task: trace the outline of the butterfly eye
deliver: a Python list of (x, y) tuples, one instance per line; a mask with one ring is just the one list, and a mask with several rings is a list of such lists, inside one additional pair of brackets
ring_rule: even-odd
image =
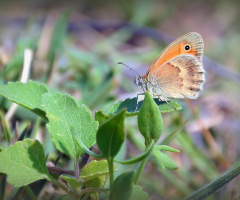
[(190, 50), (190, 45), (188, 44), (185, 45), (185, 49), (186, 51)]

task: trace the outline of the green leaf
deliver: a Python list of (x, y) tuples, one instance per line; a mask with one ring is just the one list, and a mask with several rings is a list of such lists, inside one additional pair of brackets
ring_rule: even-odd
[[(80, 178), (85, 180), (86, 181), (94, 179), (100, 176), (105, 175), (109, 173), (108, 164), (106, 160), (97, 161), (95, 160), (85, 166), (82, 170), (81, 175), (80, 173)], [(117, 167), (115, 165), (114, 167), (114, 171), (117, 171)]]
[(75, 138), (76, 137), (84, 143), (87, 148), (90, 148), (95, 142), (96, 133), (98, 126), (98, 122), (94, 121), (92, 118), (91, 112), (83, 105), (79, 106), (73, 98), (68, 95), (64, 95), (59, 93), (50, 93), (42, 95), (42, 99), (43, 105), (46, 112), (49, 123), (46, 125), (52, 137), (52, 139), (57, 149), (63, 153), (71, 157), (73, 160), (78, 159), (83, 152), (78, 145)]
[(148, 198), (148, 194), (141, 189), (143, 188), (138, 185), (133, 185), (132, 193), (130, 199), (128, 200), (147, 200)]
[(220, 188), (224, 186), (234, 178), (238, 176), (240, 173), (240, 162), (238, 162), (238, 163), (225, 172), (219, 177), (205, 186), (196, 191), (192, 194), (185, 198), (184, 200), (198, 200), (205, 199), (213, 193), (220, 189)]
[(116, 156), (120, 149), (125, 139), (124, 126), (124, 119), (126, 110), (122, 110), (120, 113), (108, 120), (101, 124), (97, 132), (97, 142), (98, 146), (101, 151), (102, 155), (103, 156), (107, 158), (113, 158)]
[(44, 94), (49, 92), (45, 85), (43, 84), (39, 85), (39, 84), (33, 81), (28, 81), (28, 83), (24, 83), (20, 82), (12, 83), (11, 82), (6, 85), (1, 85), (0, 88), (0, 94), (9, 100), (16, 103), (33, 112), (41, 117), (46, 120), (47, 120), (44, 110), (42, 106), (41, 97)]
[(82, 185), (82, 181), (80, 178), (79, 180), (72, 176), (65, 175), (61, 175), (60, 177), (73, 187), (75, 191), (76, 191), (80, 192), (81, 190), (81, 188), (83, 184)]
[(129, 200), (131, 197), (133, 189), (134, 183), (133, 185), (133, 180), (136, 173), (136, 171), (130, 171), (132, 172), (128, 172), (124, 173), (117, 177), (112, 186), (110, 194), (110, 198), (108, 199), (115, 200)]
[[(137, 105), (137, 97), (130, 99), (129, 98), (123, 101), (122, 100), (116, 103), (111, 105), (106, 112), (106, 114), (111, 115), (119, 113), (123, 108), (127, 108), (126, 117), (132, 116), (136, 116), (138, 113), (142, 105), (143, 101), (140, 101), (138, 104), (138, 108)], [(170, 102), (168, 103), (172, 106), (175, 107), (173, 108), (169, 106), (166, 102), (162, 101), (157, 100), (159, 99), (154, 99), (161, 113), (165, 113), (175, 111), (175, 109), (174, 108), (177, 110), (181, 110), (182, 108), (180, 105), (175, 102)], [(136, 109), (137, 107), (137, 111)]]
[(145, 95), (144, 101), (139, 112), (138, 117), (138, 126), (141, 133), (144, 136), (145, 140), (145, 144), (147, 147), (150, 143), (152, 139), (156, 142), (158, 141), (162, 132), (163, 126), (163, 122), (162, 117), (157, 105), (148, 92), (146, 92)]
[[(154, 159), (154, 161), (158, 164), (161, 169), (163, 169), (167, 168), (173, 170), (177, 170), (178, 168), (177, 164), (170, 158), (165, 154), (163, 153), (159, 150), (159, 145), (158, 147), (154, 147), (153, 152), (152, 150), (152, 155)], [(174, 151), (176, 150), (170, 147), (166, 147), (164, 144), (165, 147), (164, 148), (162, 144), (161, 147), (163, 147), (163, 150), (169, 150)]]
[(0, 172), (8, 174), (8, 182), (16, 187), (24, 186), (41, 179), (45, 179), (50, 180), (49, 177), (50, 176), (46, 167), (46, 162), (43, 148), (41, 144), (38, 140), (25, 139), (24, 141), (20, 141), (15, 143), (14, 145), (9, 147), (5, 150), (0, 153)]

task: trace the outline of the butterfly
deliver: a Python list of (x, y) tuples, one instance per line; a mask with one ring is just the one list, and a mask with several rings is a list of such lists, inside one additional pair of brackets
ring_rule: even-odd
[(195, 32), (191, 32), (185, 35), (184, 35), (168, 45), (152, 64), (149, 68), (145, 75), (141, 76), (138, 72), (129, 67), (129, 68), (134, 71), (138, 74), (134, 81), (137, 86), (141, 86), (144, 92), (144, 93), (137, 95), (141, 95), (148, 91), (153, 97), (157, 97), (161, 101), (166, 101), (174, 99), (181, 99), (185, 98), (196, 99), (203, 88), (203, 85), (205, 81), (205, 72), (203, 68), (202, 61), (204, 45), (203, 40), (200, 34)]

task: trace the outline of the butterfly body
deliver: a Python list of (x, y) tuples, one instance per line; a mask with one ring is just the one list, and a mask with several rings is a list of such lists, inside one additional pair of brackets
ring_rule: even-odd
[(157, 97), (161, 100), (167, 101), (173, 99), (181, 99), (185, 98), (196, 99), (199, 93), (202, 89), (205, 78), (205, 72), (202, 65), (203, 47), (203, 41), (201, 35), (193, 32), (194, 33), (189, 33), (181, 37), (170, 44), (165, 49), (153, 63), (150, 67), (147, 72), (144, 76), (137, 76), (135, 79), (135, 83), (137, 86), (141, 86), (144, 92), (148, 91), (153, 97)]

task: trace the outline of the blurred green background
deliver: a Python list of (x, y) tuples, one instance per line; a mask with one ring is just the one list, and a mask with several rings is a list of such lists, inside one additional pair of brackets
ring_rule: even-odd
[[(164, 129), (162, 140), (180, 126), (185, 120), (189, 120), (184, 129), (168, 145), (181, 150), (180, 154), (174, 153), (169, 154), (179, 166), (177, 171), (162, 170), (152, 162), (148, 163), (140, 180), (140, 184), (153, 200), (158, 199), (181, 199), (213, 180), (230, 167), (239, 161), (240, 149), (239, 91), (240, 81), (240, 28), (239, 24), (240, 16), (240, 5), (238, 1), (183, 1), (146, 1), (140, 0), (118, 1), (42, 1), (38, 0), (30, 1), (18, 1), (0, 1), (0, 80), (2, 84), (12, 81), (20, 81), (23, 62), (23, 53), (25, 48), (30, 48), (34, 50), (34, 58), (31, 70), (30, 79), (47, 84), (50, 88), (71, 94), (81, 103), (87, 104), (94, 116), (94, 111), (105, 110), (113, 103), (123, 99), (135, 97), (142, 90), (133, 84), (135, 74), (123, 66), (116, 64), (121, 61), (144, 75), (151, 64), (164, 48), (173, 40), (189, 32), (197, 32), (202, 35), (204, 42), (204, 67), (206, 71), (206, 82), (198, 100), (191, 100), (177, 101), (184, 109), (163, 115), (164, 123)], [(20, 106), (11, 120), (11, 128), (14, 133), (18, 121), (18, 132), (24, 129), (29, 121), (36, 137), (44, 144), (45, 152), (49, 154), (49, 160), (55, 160), (57, 153), (43, 124), (39, 125), (39, 119)], [(139, 133), (135, 117), (125, 120), (127, 140), (121, 156), (128, 156), (138, 155), (143, 148), (144, 142)], [(236, 178), (208, 199), (239, 199), (239, 179)], [(0, 107), (5, 113), (11, 104), (1, 97)], [(54, 196), (54, 192), (47, 186), (42, 194), (42, 198)], [(9, 197), (17, 191), (8, 184), (8, 193)], [(72, 165), (69, 161), (64, 160), (59, 163), (66, 168)], [(0, 138), (1, 147), (6, 148), (2, 132), (1, 127)], [(126, 170), (120, 167), (119, 171)]]

